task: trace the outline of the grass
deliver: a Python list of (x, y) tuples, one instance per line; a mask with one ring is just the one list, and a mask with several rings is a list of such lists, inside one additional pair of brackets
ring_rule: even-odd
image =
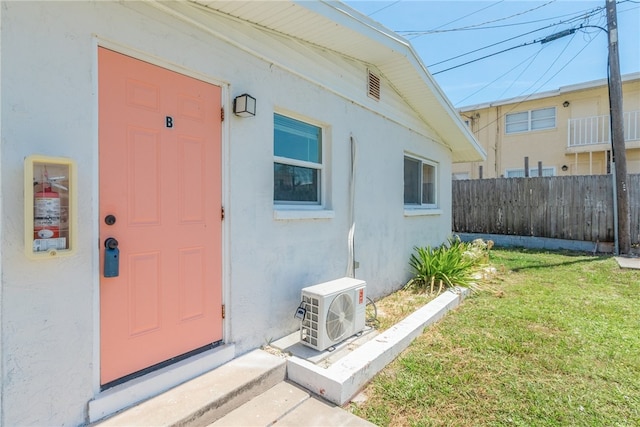
[(373, 326), (380, 331), (384, 331), (397, 323), (419, 308), (423, 306), (438, 296), (438, 295), (421, 292), (417, 292), (412, 289), (402, 289), (374, 303), (375, 305), (375, 310), (371, 305), (367, 305), (367, 319), (375, 318), (376, 322)]
[(498, 275), (483, 286), (486, 290), (469, 297), (458, 309), (427, 330), (399, 357), (374, 378), (364, 391), (368, 398), (363, 404), (350, 406), (352, 412), (381, 426), (640, 426), (640, 271), (619, 269), (614, 259), (575, 254), (548, 253), (520, 250), (492, 250), (490, 263), (498, 269)]

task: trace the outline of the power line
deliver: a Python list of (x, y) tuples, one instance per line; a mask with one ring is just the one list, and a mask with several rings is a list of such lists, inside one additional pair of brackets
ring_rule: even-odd
[(514, 46), (479, 58), (469, 61), (432, 73), (433, 76), (448, 71), (482, 60), (499, 54), (519, 48), (531, 45), (540, 42), (540, 40), (535, 40), (533, 41), (524, 43), (520, 45)]
[[(548, 79), (545, 82), (538, 86), (538, 88), (532, 92), (520, 101), (512, 106), (509, 110), (505, 112), (494, 120), (490, 122), (475, 132), (479, 132), (485, 129), (489, 126), (496, 123), (498, 120), (502, 120), (505, 116), (513, 111), (532, 96), (542, 87), (550, 81), (556, 76), (565, 68), (579, 55), (584, 51), (595, 38), (593, 38), (568, 61), (557, 71)], [(533, 87), (540, 79), (538, 79), (533, 85), (521, 92), (520, 96), (527, 91)]]
[(524, 33), (486, 46), (470, 51), (469, 51), (451, 58), (432, 64), (428, 65), (428, 67), (437, 65), (471, 54), (512, 40), (540, 31), (566, 23), (568, 23), (571, 21), (561, 21)]
[[(561, 37), (563, 37), (570, 34), (573, 35), (562, 50), (556, 57), (554, 60), (544, 73), (527, 89), (524, 91), (527, 91), (537, 84), (551, 69), (558, 61), (567, 49), (575, 37), (575, 28), (572, 33), (561, 32), (564, 33)], [(563, 69), (573, 60), (574, 56), (571, 60), (564, 65), (560, 70), (551, 77), (552, 79), (556, 75)], [(538, 89), (546, 84), (550, 80), (548, 80), (543, 84)], [(579, 51), (578, 54), (587, 46), (585, 45), (582, 50)]]
[(400, 33), (406, 36), (415, 35), (417, 34), (422, 35), (442, 33), (448, 32), (465, 31), (480, 30), (501, 28), (524, 25), (547, 21), (567, 16), (571, 16), (573, 17), (562, 22), (569, 22), (587, 18), (592, 16), (599, 12), (604, 11), (605, 7), (598, 7), (578, 12), (574, 12), (547, 18), (540, 19), (529, 21), (525, 21), (509, 24), (482, 27), (478, 27), (480, 24), (464, 27), (437, 31), (435, 30), (395, 30), (396, 33)]
[(367, 15), (368, 16), (370, 17), (371, 16), (394, 5), (400, 2), (400, 0), (398, 0), (394, 2), (375, 11)]
[[(413, 38), (424, 35), (444, 33), (448, 32), (467, 31), (493, 29), (517, 26), (547, 21), (551, 19), (561, 18), (565, 16), (577, 15), (564, 22), (570, 22), (575, 20), (584, 19), (592, 16), (599, 12), (604, 12), (606, 7), (598, 7), (580, 12), (575, 12), (552, 17), (529, 21), (525, 21), (516, 23), (483, 27), (477, 27), (484, 24), (478, 24), (471, 26), (456, 28), (452, 29), (436, 30), (441, 27), (431, 30), (394, 30), (395, 33), (401, 34), (407, 37), (413, 36)], [(633, 3), (640, 4), (640, 1), (628, 0), (624, 0), (617, 2), (619, 4), (628, 2)], [(622, 11), (618, 11), (619, 14), (636, 9), (636, 7)]]
[[(511, 85), (501, 93), (501, 95), (497, 97), (499, 99), (510, 89), (518, 78), (530, 67), (533, 62), (546, 46), (542, 46), (538, 51), (495, 79), (478, 90), (455, 103), (458, 104), (473, 96), (491, 85), (517, 68), (525, 62), (531, 59), (530, 63), (520, 73), (513, 81)], [(595, 27), (602, 30), (606, 33), (607, 31), (600, 26), (584, 25), (576, 29), (576, 31), (586, 27)], [(523, 91), (519, 96), (533, 87), (540, 79), (539, 79), (532, 85)], [(558, 57), (566, 50), (573, 38), (572, 38)], [(557, 62), (557, 58), (548, 69), (549, 70)], [(584, 50), (588, 46), (585, 45), (578, 54)], [(592, 38), (587, 43), (587, 45), (592, 41), (596, 38)], [(568, 65), (567, 63), (560, 71)]]
[(573, 34), (577, 31), (577, 28), (570, 28), (543, 38), (534, 40), (530, 42), (528, 42), (499, 51), (461, 64), (456, 65), (440, 71), (432, 73), (434, 76), (443, 72), (449, 71), (484, 59), (518, 48), (527, 46), (538, 43), (544, 44), (565, 36)]
[(499, 76), (495, 79), (474, 92), (470, 94), (456, 103), (459, 104), (487, 88), (510, 73), (524, 63), (530, 60), (530, 62), (520, 74), (515, 78), (510, 86), (502, 92), (502, 94), (497, 98), (501, 98), (513, 85), (518, 78), (530, 67), (533, 62), (546, 46), (542, 46), (538, 51), (526, 58), (518, 64)]
[[(567, 35), (572, 34), (579, 29), (589, 27), (603, 28), (596, 26), (583, 24), (579, 27), (566, 29), (548, 36), (505, 49), (473, 60), (432, 73), (434, 75), (470, 64), (514, 49), (527, 46), (538, 42), (543, 44)], [(579, 18), (585, 20), (588, 24), (588, 19), (596, 13), (600, 11), (603, 8), (592, 9), (587, 15), (582, 15), (578, 17), (574, 17), (568, 20), (555, 23), (505, 40), (477, 49), (456, 56), (427, 66), (430, 67), (454, 60), (472, 53), (474, 53), (523, 36), (552, 27), (572, 22)]]
[[(550, 1), (534, 8), (529, 9), (509, 16), (496, 19), (484, 22), (479, 24), (475, 24), (460, 28), (456, 29), (440, 30), (440, 31), (435, 30), (419, 31), (397, 30), (394, 32), (400, 33), (404, 33), (407, 35), (420, 35), (431, 34), (435, 33), (456, 31), (476, 29), (480, 29), (482, 28), (476, 28), (487, 24), (502, 21), (516, 17), (528, 13), (546, 6), (550, 4), (555, 2), (557, 0), (550, 0)], [(454, 22), (463, 18), (459, 18), (451, 22)], [(492, 28), (490, 27), (483, 27), (482, 29), (487, 28)]]
[[(437, 30), (448, 25), (456, 22), (468, 17), (492, 7), (503, 2), (504, 2), (504, 0), (500, 0), (485, 7), (477, 10), (468, 14), (453, 20), (439, 26), (433, 29), (433, 30)], [(416, 38), (421, 36), (425, 34), (419, 34), (415, 36), (411, 39)]]
[(508, 87), (503, 90), (497, 98), (499, 99), (503, 97), (513, 86), (532, 65), (538, 56), (547, 46), (541, 46), (541, 47), (535, 54), (530, 57), (531, 59), (527, 65), (516, 77), (512, 79), (511, 83)]
[(592, 25), (582, 25), (578, 27), (566, 29), (548, 36), (505, 49), (460, 64), (436, 72), (430, 73), (434, 76), (438, 74), (468, 65), (490, 57), (516, 49), (538, 43), (544, 44), (565, 36), (574, 34), (575, 32), (584, 28), (595, 27), (607, 32), (607, 30), (601, 27)]

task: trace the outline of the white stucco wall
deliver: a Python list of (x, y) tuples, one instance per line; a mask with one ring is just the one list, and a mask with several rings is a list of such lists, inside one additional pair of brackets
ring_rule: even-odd
[[(2, 306), (3, 308), (3, 279), (2, 281), (3, 273), (3, 245), (0, 243), (0, 380), (4, 378), (3, 347), (3, 340), (2, 338), (3, 324), (2, 320), (3, 316)], [(3, 234), (3, 198), (2, 184), (3, 185), (2, 175), (0, 172), (0, 242), (3, 242), (4, 241)], [(2, 88), (2, 36), (2, 5), (0, 5), (0, 95)], [(4, 141), (2, 129), (2, 106), (3, 102), (0, 102), (0, 165), (2, 165), (2, 148), (4, 145)], [(1, 386), (0, 388), (0, 412), (2, 411), (3, 405), (3, 391)], [(0, 414), (0, 425), (2, 422), (2, 417)]]
[[(357, 277), (367, 281), (369, 296), (378, 297), (397, 289), (408, 277), (407, 261), (414, 245), (436, 244), (450, 235), (450, 151), (429, 139), (429, 130), (383, 80), (381, 103), (366, 98), (366, 66), (333, 53), (293, 43), (275, 34), (261, 34), (251, 27), (213, 16), (205, 18), (230, 37), (252, 46), (244, 50), (142, 2), (2, 2), (2, 28), (0, 192), (1, 360), (0, 425), (76, 425), (85, 422), (87, 401), (99, 394), (98, 150), (97, 131), (97, 45), (101, 45), (222, 85), (225, 105), (223, 189), (226, 212), (224, 248), (225, 341), (234, 342), (240, 354), (299, 327), (293, 316), (303, 287), (344, 276), (348, 261), (350, 137), (356, 139), (358, 151), (355, 202)], [(23, 251), (23, 159), (33, 153), (71, 157), (78, 162), (78, 251), (71, 257), (33, 261), (26, 258)], [(274, 219), (273, 192), (273, 111), (288, 112), (324, 125), (328, 206), (332, 219)], [(439, 215), (405, 216), (403, 204), (403, 155), (407, 151), (439, 163)], [(258, 100), (257, 115), (247, 120), (230, 114), (232, 97), (247, 91)]]

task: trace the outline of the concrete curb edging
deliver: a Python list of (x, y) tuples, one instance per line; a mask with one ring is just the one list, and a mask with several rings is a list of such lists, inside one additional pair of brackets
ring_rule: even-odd
[(609, 242), (594, 242), (530, 236), (504, 235), (481, 233), (453, 233), (459, 236), (462, 241), (469, 242), (479, 238), (485, 240), (492, 240), (498, 247), (521, 247), (530, 249), (551, 250), (555, 251), (562, 250), (597, 253), (604, 253), (608, 254), (613, 253), (614, 249), (613, 243)]
[(456, 288), (445, 292), (392, 327), (356, 349), (327, 368), (323, 368), (296, 356), (292, 356), (287, 359), (287, 373), (288, 379), (333, 403), (342, 406), (352, 398), (368, 382), (381, 370), (407, 348), (414, 339), (422, 334), (425, 327), (434, 323), (443, 317), (446, 313), (460, 304), (470, 291), (465, 288)]

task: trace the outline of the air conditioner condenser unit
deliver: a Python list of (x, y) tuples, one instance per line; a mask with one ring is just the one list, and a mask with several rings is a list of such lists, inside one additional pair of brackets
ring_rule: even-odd
[(366, 282), (352, 278), (343, 278), (308, 287), (302, 289), (302, 305), (305, 309), (305, 314), (302, 319), (300, 331), (300, 340), (305, 345), (321, 351), (339, 343), (364, 329), (366, 318)]

